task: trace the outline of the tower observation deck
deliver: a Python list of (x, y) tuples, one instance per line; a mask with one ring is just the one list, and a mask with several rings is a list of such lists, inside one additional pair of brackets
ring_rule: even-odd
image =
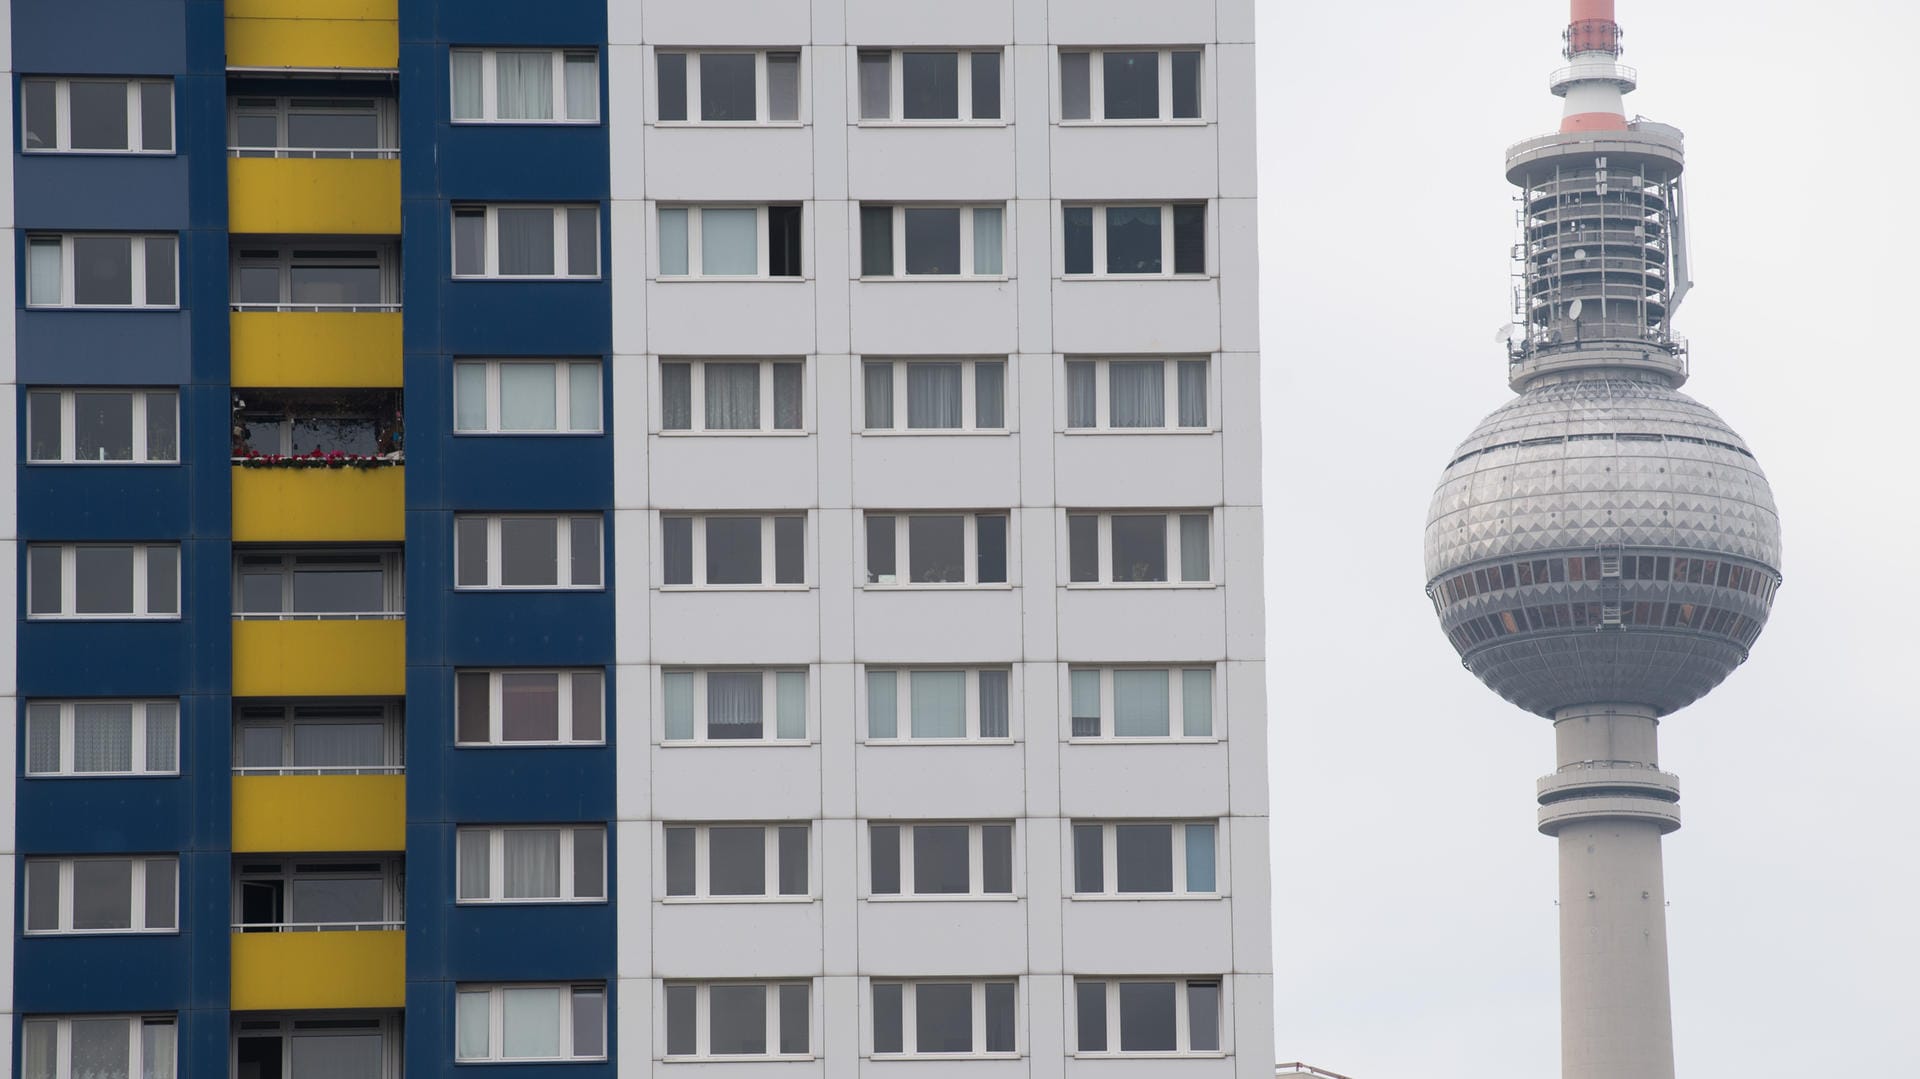
[(1709, 409), (1679, 391), (1689, 375), (1687, 349), (1671, 322), (1688, 289), (1682, 135), (1675, 127), (1625, 117), (1622, 95), (1637, 86), (1638, 74), (1618, 63), (1621, 38), (1612, 0), (1573, 0), (1564, 67), (1549, 84), (1566, 102), (1561, 131), (1509, 147), (1505, 174), (1519, 190), (1513, 328), (1504, 335), (1513, 400), (1490, 414), (1454, 453), (1437, 486), (1426, 527), (1427, 589), (1444, 631), (1470, 671), (1512, 703), (1554, 722), (1557, 769), (1538, 783), (1539, 829), (1559, 841), (1563, 1076), (1567, 1079), (1671, 1079), (1674, 1073), (1660, 841), (1679, 826), (1679, 780), (1658, 766), (1659, 721), (1707, 693), (1749, 657), (1782, 579), (1779, 523), (1767, 480), (1747, 444)]

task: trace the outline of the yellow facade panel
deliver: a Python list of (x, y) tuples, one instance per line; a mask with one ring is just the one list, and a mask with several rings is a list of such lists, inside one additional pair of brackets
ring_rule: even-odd
[(399, 312), (293, 311), (236, 311), (231, 314), (232, 385), (243, 387), (398, 387), (402, 385), (402, 320)]
[(231, 936), (231, 1011), (290, 1011), (324, 1009), (384, 1009), (405, 1007), (405, 932), (398, 929), (354, 932), (300, 932), (236, 933)]
[(229, 16), (226, 20), (227, 65), (233, 68), (270, 68), (392, 70), (397, 68), (397, 22), (390, 19), (250, 18)]
[(401, 620), (246, 620), (233, 622), (233, 697), (402, 696), (405, 692), (405, 622)]
[(233, 851), (248, 852), (396, 851), (405, 847), (405, 787), (403, 775), (240, 775), (233, 778)]
[(394, 159), (233, 158), (229, 159), (229, 231), (234, 234), (398, 235), (400, 231), (400, 161)]
[(233, 506), (232, 539), (238, 543), (269, 542), (397, 542), (404, 539), (404, 465), (369, 468), (304, 468), (235, 466), (232, 471)]

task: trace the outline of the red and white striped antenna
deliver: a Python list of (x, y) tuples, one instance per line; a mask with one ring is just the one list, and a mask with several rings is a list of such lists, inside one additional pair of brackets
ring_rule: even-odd
[(1552, 91), (1566, 100), (1561, 133), (1624, 130), (1628, 126), (1622, 97), (1637, 85), (1637, 72), (1619, 63), (1621, 31), (1615, 19), (1615, 0), (1571, 0), (1571, 19), (1564, 36), (1567, 43), (1564, 54), (1571, 63), (1553, 74), (1551, 82)]

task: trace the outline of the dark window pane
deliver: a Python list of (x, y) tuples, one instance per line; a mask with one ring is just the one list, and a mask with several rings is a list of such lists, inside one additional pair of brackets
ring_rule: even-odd
[(1157, 53), (1148, 51), (1132, 52), (1107, 51), (1103, 55), (1104, 95), (1104, 117), (1109, 120), (1126, 119), (1156, 119), (1160, 116)]
[(1016, 1051), (1016, 1027), (1015, 984), (1010, 982), (996, 982), (985, 985), (985, 1051), (991, 1053), (1010, 1053)]
[(803, 425), (803, 392), (802, 363), (774, 363), (773, 368), (773, 393), (774, 429), (779, 430), (800, 430)]
[(502, 740), (506, 742), (551, 742), (559, 739), (558, 687), (557, 676), (551, 673), (539, 674), (506, 673), (500, 676), (502, 695)]
[(570, 531), (570, 583), (575, 586), (595, 586), (601, 584), (601, 518), (584, 516), (571, 518)]
[(1166, 544), (1166, 518), (1162, 515), (1117, 515), (1112, 517), (1112, 550), (1113, 580), (1121, 582), (1167, 581)]
[(1119, 986), (1121, 1052), (1173, 1052), (1177, 1047), (1175, 1012), (1175, 982), (1122, 982)]
[(144, 302), (151, 305), (174, 305), (177, 301), (176, 272), (176, 239), (170, 236), (148, 236), (144, 244), (144, 259), (146, 275), (146, 292)]
[(555, 272), (555, 224), (553, 211), (548, 208), (521, 208), (499, 207), (495, 212), (498, 234), (497, 272), (502, 275), (527, 276), (553, 276)]
[[(83, 461), (124, 461), (132, 459), (133, 395), (129, 392), (97, 392), (81, 391), (74, 394), (74, 418), (76, 459)], [(34, 395), (54, 398), (57, 406), (57, 395)], [(57, 438), (57, 422), (54, 429)]]
[(558, 557), (556, 518), (544, 517), (527, 518), (507, 517), (499, 521), (501, 566), (500, 581), (501, 586), (550, 587), (557, 583)]
[(708, 832), (710, 892), (714, 896), (737, 895), (766, 895), (766, 829), (761, 826), (744, 827), (711, 827)]
[(965, 825), (923, 825), (913, 828), (915, 894), (964, 894), (970, 891), (969, 866), (969, 827)]
[(487, 547), (488, 520), (481, 517), (458, 517), (456, 521), (456, 557), (457, 569), (456, 584), (463, 587), (480, 587), (488, 584)]
[(976, 427), (980, 429), (996, 429), (1004, 427), (1005, 373), (1006, 365), (1001, 362), (982, 362), (975, 363), (976, 403)]
[(593, 276), (599, 273), (598, 246), (599, 241), (598, 210), (592, 207), (572, 207), (566, 211), (568, 252), (567, 274), (574, 276)]
[[(378, 265), (362, 265), (296, 264), (289, 268), (290, 302), (297, 304), (376, 304), (382, 302), (384, 293), (381, 272)], [(247, 273), (243, 270), (242, 284), (247, 286)], [(262, 282), (258, 289), (264, 294), (266, 285)]]
[(908, 518), (908, 546), (910, 579), (916, 583), (960, 583), (965, 581), (964, 548), (965, 517), (960, 515), (916, 515)]
[(916, 986), (916, 1048), (919, 1053), (964, 1053), (973, 1051), (972, 1032), (972, 986), (964, 983), (921, 983)]
[(62, 413), (61, 394), (55, 391), (33, 391), (28, 393), (29, 460), (50, 461), (61, 459)]
[(1107, 271), (1112, 274), (1161, 273), (1162, 267), (1160, 209), (1156, 207), (1109, 206), (1106, 210)]
[(756, 57), (752, 54), (722, 53), (708, 53), (700, 55), (701, 119), (705, 121), (752, 121), (756, 119)]
[(662, 539), (663, 583), (667, 585), (688, 585), (692, 583), (692, 519), (688, 517), (662, 517)]
[(132, 259), (132, 240), (128, 237), (81, 236), (72, 238), (74, 265), (74, 303), (81, 305), (128, 305), (133, 302), (131, 273)]
[(794, 205), (773, 205), (768, 207), (769, 239), (769, 275), (774, 276), (797, 277), (802, 275), (801, 254), (801, 233), (802, 207)]
[(802, 983), (778, 986), (779, 1002), (779, 1052), (783, 1054), (805, 1054), (809, 1052), (810, 1042), (810, 986)]
[(778, 830), (778, 882), (780, 895), (807, 895), (809, 891), (808, 852), (808, 827), (801, 826), (781, 826)]
[(1007, 518), (1002, 514), (976, 516), (977, 528), (977, 544), (978, 580), (982, 583), (1004, 583), (1007, 579)]
[(291, 576), (292, 596), (290, 611), (297, 613), (341, 614), (374, 613), (385, 611), (385, 580), (383, 572), (377, 568), (359, 570), (341, 569), (296, 569)]
[(899, 1053), (903, 1051), (903, 986), (897, 983), (873, 983), (874, 1042), (873, 1050), (876, 1054), (885, 1053)]
[(665, 991), (667, 1038), (667, 1055), (693, 1055), (697, 1053), (697, 987), (689, 985), (668, 985)]
[(69, 101), (70, 147), (76, 150), (128, 150), (127, 84), (123, 82), (96, 82), (75, 80), (69, 84), (70, 93)]
[(893, 208), (887, 205), (862, 205), (860, 214), (861, 230), (862, 276), (892, 276), (894, 272), (892, 224)]
[(21, 82), (25, 133), (24, 148), (28, 150), (54, 150), (57, 146), (56, 105), (56, 89), (53, 80), (28, 79)]
[(57, 614), (61, 612), (62, 570), (62, 550), (52, 546), (36, 546), (29, 549), (29, 614)]
[(909, 52), (902, 53), (902, 78), (903, 118), (908, 119), (958, 119), (958, 54), (954, 52)]
[(1088, 513), (1068, 516), (1070, 577), (1070, 582), (1095, 582), (1099, 581), (1098, 538), (1098, 518)]
[(1103, 835), (1103, 826), (1095, 824), (1075, 824), (1073, 830), (1075, 876), (1073, 891), (1078, 894), (1098, 894), (1104, 892)]
[(960, 211), (956, 208), (907, 208), (904, 212), (904, 225), (906, 245), (906, 272), (911, 275), (934, 274), (956, 274), (960, 272)]
[(179, 548), (175, 546), (152, 546), (147, 548), (147, 611), (152, 614), (177, 614), (179, 610)]
[(482, 210), (455, 211), (453, 240), (454, 248), (454, 275), (480, 275), (485, 273), (485, 216)]
[(1174, 272), (1181, 274), (1204, 274), (1206, 270), (1205, 204), (1181, 204), (1173, 207)]
[(379, 142), (379, 120), (373, 112), (319, 112), (293, 111), (287, 117), (288, 143), (290, 147), (326, 150), (369, 149), (377, 147)]
[(655, 57), (658, 74), (658, 120), (663, 121), (684, 121), (687, 117), (686, 53), (657, 52)]
[(868, 514), (866, 518), (866, 540), (868, 583), (891, 584), (897, 581), (895, 541), (896, 537), (896, 518), (891, 515)]
[(762, 580), (761, 549), (761, 519), (757, 517), (711, 517), (706, 520), (706, 584), (759, 584)]
[(133, 572), (134, 550), (131, 546), (91, 547), (82, 546), (76, 550), (76, 614), (128, 614), (133, 612)]
[(667, 827), (665, 831), (665, 852), (667, 883), (667, 896), (693, 896), (696, 891), (695, 849), (696, 829), (689, 827)]
[(971, 115), (973, 119), (999, 119), (1001, 104), (1000, 54), (996, 52), (977, 51), (971, 54)]
[(1092, 208), (1083, 206), (1063, 208), (1063, 230), (1065, 261), (1065, 274), (1091, 274), (1093, 270), (1093, 255)]
[(173, 148), (172, 89), (170, 83), (142, 83), (140, 90), (142, 109), (142, 133), (143, 149), (150, 151), (167, 151)]
[(664, 430), (691, 430), (691, 363), (663, 363), (662, 368), (662, 426)]
[(805, 518), (798, 516), (782, 516), (774, 518), (775, 584), (805, 584)]
[(757, 984), (737, 986), (716, 985), (710, 988), (710, 1051), (716, 1055), (758, 1055), (766, 1053), (766, 986)]
[(1179, 119), (1198, 118), (1201, 114), (1202, 86), (1201, 82), (1202, 54), (1199, 50), (1181, 50), (1173, 52), (1171, 57), (1172, 77), (1172, 116)]
[(1173, 889), (1172, 854), (1172, 826), (1163, 824), (1120, 824), (1115, 827), (1117, 890), (1122, 893), (1170, 893)]
[(170, 392), (148, 392), (147, 397), (147, 459), (151, 461), (169, 461), (178, 459), (178, 427), (177, 394)]
[(1220, 1050), (1220, 986), (1213, 982), (1191, 982), (1188, 986), (1190, 1049), (1199, 1052), (1211, 1052)]
[(126, 928), (131, 927), (131, 884), (132, 862), (127, 859), (94, 860), (87, 859), (74, 862), (72, 874), (72, 926), (75, 930)]
[(1077, 1049), (1081, 1052), (1105, 1052), (1108, 1046), (1106, 1005), (1107, 984), (1103, 982), (1080, 981), (1075, 983), (1077, 1020)]
[(871, 872), (870, 893), (877, 895), (895, 895), (900, 893), (900, 827), (893, 825), (871, 825), (870, 830), (870, 868)]
[(1061, 84), (1061, 115), (1063, 120), (1084, 120), (1090, 118), (1090, 54), (1083, 52), (1062, 52), (1059, 57)]
[(489, 675), (485, 672), (459, 672), (456, 676), (456, 703), (457, 739), (462, 742), (483, 743), (490, 740), (490, 724)]
[(572, 696), (571, 707), (571, 737), (577, 741), (600, 741), (604, 731), (603, 714), (603, 676), (600, 672), (589, 671), (570, 674)]
[(1003, 824), (982, 826), (982, 891), (989, 894), (1010, 894), (1012, 890), (1012, 826)]

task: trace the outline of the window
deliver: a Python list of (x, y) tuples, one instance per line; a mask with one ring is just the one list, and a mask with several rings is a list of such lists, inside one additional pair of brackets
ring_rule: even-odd
[(931, 822), (914, 824), (870, 823), (870, 896), (976, 897), (1013, 894), (1013, 825), (1009, 823), (982, 823)]
[(599, 983), (567, 985), (513, 984), (490, 986), (462, 985), (457, 988), (456, 1035), (456, 1059), (463, 1062), (486, 1061), (596, 1060), (606, 1059), (606, 987)]
[(602, 518), (598, 515), (501, 515), (455, 515), (455, 572), (457, 589), (522, 590), (600, 589), (602, 580)]
[(462, 204), (453, 207), (453, 277), (458, 278), (597, 278), (600, 273), (600, 238), (598, 205), (549, 206), (517, 204), (480, 205)]
[(250, 551), (243, 549), (235, 552), (235, 617), (243, 619), (376, 619), (400, 617), (404, 601), (400, 550), (349, 549), (297, 551)]
[(950, 50), (905, 50), (861, 49), (858, 54), (859, 119), (868, 122), (931, 122), (1000, 121), (1002, 111), (1001, 49)]
[(710, 670), (667, 670), (662, 673), (664, 736), (667, 742), (710, 742), (805, 741), (809, 736), (807, 670), (714, 669)]
[(606, 829), (602, 826), (535, 825), (502, 827), (463, 827), (458, 830), (458, 901), (462, 903), (525, 903), (598, 902), (606, 900)]
[(1067, 428), (1071, 430), (1143, 430), (1206, 429), (1209, 425), (1209, 360), (1203, 359), (1101, 359), (1067, 360), (1065, 367), (1066, 376)]
[(1069, 582), (1096, 584), (1135, 584), (1158, 583), (1203, 584), (1211, 581), (1210, 512), (1142, 513), (1120, 511), (1108, 513), (1068, 512)]
[(1216, 978), (1199, 979), (1123, 980), (1075, 980), (1076, 1054), (1209, 1054), (1221, 1052), (1221, 981)]
[(1067, 205), (1063, 207), (1064, 273), (1070, 276), (1149, 276), (1202, 275), (1206, 274), (1206, 204), (1197, 202), (1150, 205)]
[(21, 78), (23, 149), (27, 152), (127, 153), (169, 153), (173, 151), (173, 88), (170, 80), (88, 79)]
[(1151, 822), (1073, 823), (1073, 892), (1076, 896), (1153, 894), (1157, 895), (1217, 895), (1216, 849), (1217, 823), (1210, 821), (1189, 823)]
[(665, 987), (667, 1058), (810, 1057), (810, 982), (776, 982), (772, 983), (668, 983)]
[(402, 921), (401, 873), (399, 860), (362, 855), (355, 861), (309, 856), (296, 860), (244, 861), (239, 865), (235, 880), (234, 909), (240, 913), (234, 928), (241, 932), (316, 931), (358, 931), (400, 928)]
[(314, 1019), (283, 1017), (260, 1018), (256, 1015), (238, 1019), (234, 1048), (236, 1074), (254, 1079), (399, 1079), (400, 1016), (383, 1017), (333, 1017)]
[(866, 673), (867, 733), (868, 741), (915, 740), (990, 740), (1010, 738), (1008, 669), (868, 669)]
[(178, 393), (174, 390), (86, 389), (32, 389), (27, 392), (28, 461), (39, 463), (178, 463)]
[(670, 898), (743, 899), (810, 896), (809, 824), (731, 824), (669, 825), (664, 826), (665, 895)]
[(802, 274), (801, 243), (802, 207), (793, 203), (758, 206), (661, 206), (658, 210), (659, 252), (659, 277), (799, 278)]
[(22, 1079), (172, 1079), (176, 1074), (176, 1028), (173, 1016), (109, 1016), (90, 1015), (67, 1017), (26, 1017), (20, 1026)]
[(173, 856), (157, 857), (26, 858), (25, 863), (25, 926), (27, 934), (141, 933), (178, 931), (177, 896), (178, 859)]
[(33, 618), (94, 619), (178, 619), (180, 612), (180, 550), (178, 544), (33, 544), (28, 546), (28, 617)]
[(1209, 739), (1213, 737), (1213, 668), (1205, 667), (1180, 669), (1075, 667), (1070, 670), (1070, 694), (1071, 736), (1076, 739), (1149, 739), (1186, 738)]
[(600, 83), (597, 52), (590, 50), (524, 50), (457, 48), (450, 50), (452, 85), (452, 118), (454, 122), (524, 123), (595, 123), (599, 121)]
[(1004, 206), (908, 206), (865, 203), (861, 204), (861, 277), (927, 276), (1000, 277), (1004, 274)]
[(310, 700), (286, 703), (247, 702), (237, 706), (234, 739), (234, 771), (238, 774), (398, 774), (403, 771), (404, 735), (400, 704), (356, 699), (343, 701)]
[(454, 363), (454, 428), (457, 433), (492, 434), (601, 433), (603, 420), (601, 363), (597, 360), (497, 360), (464, 360)]
[(1203, 95), (1202, 76), (1203, 50), (1197, 48), (1151, 50), (1062, 50), (1059, 55), (1061, 84), (1060, 105), (1062, 121), (1142, 121), (1197, 120), (1201, 115)]
[(865, 513), (866, 582), (870, 586), (904, 587), (913, 586), (1003, 584), (1007, 582), (1008, 513), (880, 513)]
[(30, 701), (26, 710), (26, 751), (24, 775), (48, 777), (175, 775), (179, 773), (179, 704), (177, 700), (127, 701), (83, 700), (79, 701)]
[(662, 431), (738, 432), (803, 431), (805, 420), (803, 365), (802, 361), (742, 360), (664, 360), (661, 364), (661, 427)]
[(1000, 359), (882, 360), (863, 362), (864, 427), (868, 431), (891, 431), (903, 428), (910, 430), (951, 431), (1004, 431), (1006, 427), (1006, 362)]
[(655, 55), (658, 78), (657, 120), (662, 123), (686, 122), (691, 118), (703, 123), (798, 123), (801, 92), (799, 50), (756, 52), (732, 51), (657, 51)]
[(299, 245), (262, 246), (254, 244), (233, 250), (230, 285), (231, 303), (235, 310), (366, 311), (397, 310), (399, 295), (397, 259), (391, 246), (379, 244), (348, 247), (304, 241)]
[(232, 458), (241, 463), (258, 456), (305, 456), (337, 453), (359, 458), (383, 458), (395, 464), (403, 460), (403, 394), (399, 388), (362, 389), (358, 388), (298, 389), (250, 387), (233, 391), (230, 398), (233, 427)]
[(604, 743), (604, 672), (598, 669), (549, 671), (513, 670), (463, 670), (456, 673), (456, 743), (463, 745), (555, 745)]
[(1016, 983), (1015, 979), (976, 981), (872, 981), (874, 1054), (907, 1056), (1017, 1054)]
[(664, 586), (721, 587), (805, 586), (806, 518), (803, 513), (768, 515), (661, 515), (663, 579)]
[(368, 96), (313, 97), (288, 96), (242, 96), (232, 99), (229, 136), (231, 157), (248, 158), (386, 159), (397, 157), (394, 99)]
[(178, 306), (177, 236), (171, 235), (142, 235), (79, 233), (58, 235), (36, 234), (28, 237), (27, 304), (34, 307), (92, 307), (174, 308)]

